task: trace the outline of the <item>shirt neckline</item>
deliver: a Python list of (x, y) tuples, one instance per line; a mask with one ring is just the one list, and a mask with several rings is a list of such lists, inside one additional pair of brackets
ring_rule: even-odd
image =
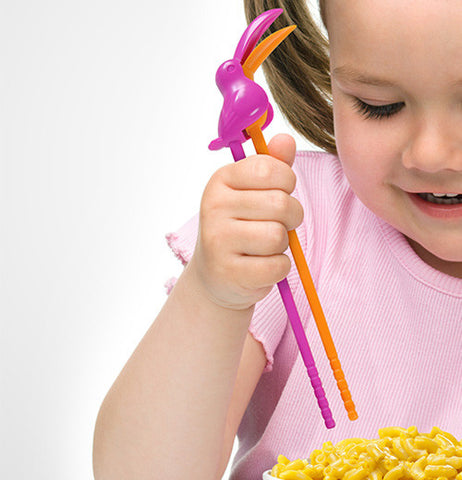
[(385, 240), (393, 254), (402, 266), (415, 278), (420, 282), (433, 289), (448, 295), (458, 298), (462, 298), (462, 279), (457, 278), (442, 272), (432, 267), (425, 262), (417, 255), (408, 242), (404, 235), (389, 224), (380, 218), (376, 217)]

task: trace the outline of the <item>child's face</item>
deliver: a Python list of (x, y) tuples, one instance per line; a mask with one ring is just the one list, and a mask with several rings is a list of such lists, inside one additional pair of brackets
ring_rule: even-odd
[(379, 216), (406, 235), (416, 252), (428, 263), (443, 271), (462, 277), (462, 261), (462, 203), (458, 208), (441, 206), (416, 198), (415, 192), (462, 194), (462, 6), (459, 0), (327, 0), (327, 20), (331, 50), (331, 67), (336, 141), (340, 159), (353, 189), (362, 202)]

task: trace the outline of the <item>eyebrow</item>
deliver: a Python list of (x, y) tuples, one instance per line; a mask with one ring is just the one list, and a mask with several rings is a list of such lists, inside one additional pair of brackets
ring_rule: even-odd
[[(381, 87), (396, 87), (399, 85), (397, 83), (391, 80), (384, 78), (377, 77), (360, 71), (349, 65), (343, 65), (333, 69), (332, 75), (340, 77), (352, 82), (362, 84)], [(456, 88), (462, 88), (462, 78), (450, 82), (449, 86)]]
[(373, 76), (360, 71), (352, 67), (347, 65), (336, 67), (333, 71), (333, 75), (343, 78), (346, 80), (351, 81), (358, 83), (382, 87), (392, 87), (396, 86), (396, 83), (388, 79)]

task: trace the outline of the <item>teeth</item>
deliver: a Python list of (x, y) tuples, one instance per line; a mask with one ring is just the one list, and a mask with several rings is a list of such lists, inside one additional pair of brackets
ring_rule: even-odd
[(449, 205), (458, 204), (462, 203), (462, 194), (445, 194), (423, 193), (417, 194), (423, 199), (429, 202), (439, 204)]

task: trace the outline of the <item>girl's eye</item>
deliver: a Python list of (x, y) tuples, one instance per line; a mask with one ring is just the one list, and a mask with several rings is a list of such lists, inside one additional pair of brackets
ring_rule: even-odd
[(364, 102), (357, 97), (355, 100), (355, 106), (358, 111), (368, 119), (377, 119), (388, 118), (397, 113), (404, 107), (404, 102), (400, 102), (391, 104), (377, 106), (368, 104)]

